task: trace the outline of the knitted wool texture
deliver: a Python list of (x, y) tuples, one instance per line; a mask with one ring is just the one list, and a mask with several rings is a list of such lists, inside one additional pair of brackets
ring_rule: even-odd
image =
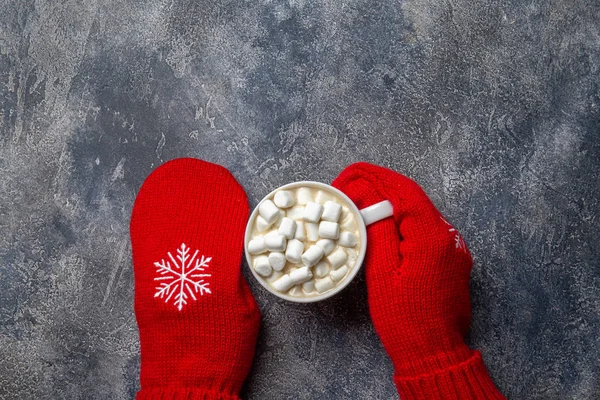
[(260, 320), (259, 311), (240, 269), (245, 227), (249, 213), (247, 198), (243, 189), (225, 168), (199, 160), (187, 158), (170, 161), (157, 168), (145, 181), (135, 201), (130, 225), (135, 279), (135, 312), (140, 334), (141, 356), (140, 390), (136, 399), (196, 400), (201, 399), (237, 399), (252, 362)]
[(395, 382), (402, 400), (423, 399), (503, 399), (488, 375), (479, 352), (470, 350), (463, 340), (470, 323), (469, 277), (472, 265), (471, 256), (462, 237), (442, 216), (419, 186), (409, 178), (388, 169), (365, 163), (357, 163), (346, 168), (332, 184), (353, 200), (360, 209), (387, 199), (393, 203), (395, 216), (367, 226), (368, 247), (365, 262), (369, 308), (373, 323), (380, 338), (395, 367)]

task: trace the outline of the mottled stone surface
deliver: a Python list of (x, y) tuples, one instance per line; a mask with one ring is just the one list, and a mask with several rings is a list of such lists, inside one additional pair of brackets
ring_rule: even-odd
[[(246, 188), (251, 205), (276, 186), (303, 178), (329, 182), (348, 164), (362, 159), (394, 168), (419, 181), (445, 215), (462, 231), (476, 259), (472, 277), (473, 320), (469, 343), (481, 350), (494, 380), (509, 399), (600, 399), (600, 23), (600, 1), (340, 0), (309, 1), (87, 0), (0, 0), (0, 399), (132, 399), (138, 387), (138, 338), (132, 307), (133, 283), (128, 223), (132, 203), (144, 177), (164, 161), (186, 155), (226, 165)], [(368, 319), (363, 277), (337, 297), (317, 305), (296, 305), (277, 300), (251, 281), (264, 316), (255, 364), (244, 392), (247, 399), (388, 399), (398, 397), (391, 381), (392, 368)]]

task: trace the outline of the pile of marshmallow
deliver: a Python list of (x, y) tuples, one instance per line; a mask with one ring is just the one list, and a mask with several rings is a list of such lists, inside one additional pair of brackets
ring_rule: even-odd
[(259, 206), (258, 212), (246, 250), (252, 255), (252, 265), (257, 274), (263, 277), (277, 292), (284, 292), (294, 296), (313, 296), (322, 294), (334, 288), (348, 273), (355, 265), (358, 254), (359, 232), (355, 217), (349, 209), (341, 204), (345, 203), (331, 193), (307, 187), (300, 187), (296, 189), (280, 190), (270, 199), (264, 200)]

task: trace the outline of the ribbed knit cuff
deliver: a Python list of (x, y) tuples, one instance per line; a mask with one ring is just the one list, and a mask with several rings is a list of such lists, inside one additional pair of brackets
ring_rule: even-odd
[(420, 399), (434, 400), (438, 399), (445, 400), (467, 400), (471, 399), (492, 400), (506, 399), (495, 386), (488, 374), (480, 354), (477, 350), (471, 358), (461, 363), (430, 374), (425, 374), (413, 377), (401, 377), (396, 375), (394, 378), (401, 400), (415, 400)]
[(166, 387), (164, 388), (158, 388), (142, 389), (137, 393), (136, 400), (240, 400), (240, 398), (236, 395), (227, 394), (212, 390), (207, 390), (196, 388), (170, 388)]

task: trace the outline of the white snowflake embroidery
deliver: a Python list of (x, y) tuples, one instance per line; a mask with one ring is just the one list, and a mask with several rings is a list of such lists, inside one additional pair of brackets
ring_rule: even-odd
[(202, 295), (211, 293), (208, 283), (203, 278), (212, 276), (202, 272), (209, 267), (208, 263), (211, 261), (212, 257), (205, 257), (203, 254), (199, 259), (197, 256), (199, 251), (197, 249), (191, 257), (189, 254), (190, 248), (183, 243), (177, 250), (178, 255), (174, 258), (170, 251), (167, 253), (170, 260), (163, 260), (154, 263), (157, 269), (158, 277), (154, 278), (154, 281), (161, 281), (160, 286), (155, 287), (157, 291), (154, 297), (163, 298), (167, 304), (173, 297), (173, 303), (180, 312), (190, 296), (195, 302), (196, 298), (196, 293)]
[(460, 234), (445, 218), (441, 217), (442, 221), (450, 227), (449, 232), (454, 234), (455, 245), (456, 249), (459, 249), (466, 253), (467, 253), (467, 248), (466, 244), (464, 240)]

